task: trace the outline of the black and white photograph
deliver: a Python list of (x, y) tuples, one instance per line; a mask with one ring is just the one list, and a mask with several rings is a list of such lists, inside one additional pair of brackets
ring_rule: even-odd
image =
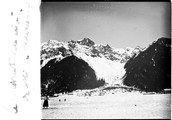
[(171, 119), (171, 2), (41, 2), (40, 7), (40, 69), (40, 101), (41, 119)]

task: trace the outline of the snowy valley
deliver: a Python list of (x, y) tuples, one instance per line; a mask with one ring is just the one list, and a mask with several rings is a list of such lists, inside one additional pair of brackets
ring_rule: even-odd
[(146, 48), (132, 48), (128, 47), (124, 49), (116, 49), (112, 48), (108, 45), (95, 44), (93, 41), (88, 38), (84, 38), (83, 40), (63, 42), (59, 42), (55, 40), (50, 40), (46, 43), (43, 43), (41, 47), (41, 96), (43, 97), (47, 95), (49, 96), (49, 109), (42, 109), (42, 118), (84, 118), (106, 118), (121, 118), (170, 118), (171, 106), (170, 102), (171, 90), (171, 39), (165, 38), (161, 38), (151, 44)]
[[(171, 46), (170, 39), (166, 38), (161, 38), (154, 42), (146, 48), (139, 47), (135, 48), (127, 47), (123, 49), (119, 49), (111, 48), (108, 44), (106, 45), (97, 44), (88, 38), (84, 38), (84, 39), (76, 41), (72, 40), (65, 42), (59, 42), (55, 40), (51, 40), (41, 45), (41, 88), (43, 94), (54, 94), (62, 92), (71, 92), (78, 89), (87, 89), (99, 87), (104, 85), (107, 87), (111, 86), (112, 87), (116, 85), (125, 86), (125, 85), (151, 92), (156, 91), (160, 91), (165, 88), (169, 88), (171, 80), (169, 70), (170, 72), (171, 65), (169, 57), (171, 52)], [(152, 77), (160, 71), (164, 77), (158, 78), (158, 75), (155, 75), (157, 78), (150, 78), (155, 81), (151, 83), (152, 81), (147, 79), (152, 73)], [(150, 85), (155, 84), (158, 82), (154, 79), (165, 79), (167, 81), (163, 82), (160, 80), (158, 86), (154, 85), (152, 86)], [(166, 64), (160, 65), (166, 61)], [(133, 71), (133, 69), (138, 69), (137, 71)], [(158, 87), (160, 83), (162, 86)], [(129, 79), (130, 76), (133, 79)], [(166, 72), (161, 72), (164, 70)], [(168, 66), (168, 70), (166, 66)], [(144, 80), (146, 76), (146, 80)], [(148, 84), (146, 83), (148, 80)], [(143, 68), (148, 67), (150, 68)]]
[[(54, 60), (54, 63), (62, 61), (69, 58), (69, 57), (74, 56), (79, 59), (84, 60), (84, 62), (88, 63), (88, 66), (92, 68), (95, 73), (96, 78), (94, 79), (100, 80), (100, 79), (104, 80), (107, 86), (112, 86), (116, 84), (122, 84), (122, 77), (124, 76), (125, 72), (124, 66), (127, 61), (134, 55), (140, 54), (138, 53), (144, 49), (140, 48), (141, 47), (133, 48), (128, 47), (124, 49), (114, 49), (112, 48), (108, 45), (95, 44), (93, 41), (88, 38), (84, 38), (83, 40), (79, 40), (75, 41), (72, 40), (67, 42), (59, 42), (55, 40), (50, 40), (46, 43), (43, 43), (41, 47), (41, 75), (44, 80), (44, 75), (48, 76), (44, 69), (52, 62), (52, 66)], [(76, 67), (80, 67), (81, 71), (83, 70), (82, 65)], [(44, 81), (45, 85), (49, 83)], [(55, 71), (55, 67), (53, 71)], [(78, 74), (77, 72), (76, 75)]]

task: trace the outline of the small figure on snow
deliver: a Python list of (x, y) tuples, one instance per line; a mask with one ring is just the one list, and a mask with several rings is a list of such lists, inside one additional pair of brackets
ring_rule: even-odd
[(48, 103), (48, 96), (46, 96), (43, 104), (43, 108), (48, 108), (49, 104)]

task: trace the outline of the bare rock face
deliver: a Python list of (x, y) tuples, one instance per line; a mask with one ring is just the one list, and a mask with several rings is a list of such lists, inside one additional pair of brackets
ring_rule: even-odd
[(125, 64), (124, 68), (126, 69), (126, 73), (124, 77), (124, 84), (130, 86), (134, 86), (142, 90), (147, 91), (160, 91), (166, 88), (171, 88), (171, 39), (165, 38), (161, 38), (154, 42), (144, 51), (139, 54), (134, 56)]

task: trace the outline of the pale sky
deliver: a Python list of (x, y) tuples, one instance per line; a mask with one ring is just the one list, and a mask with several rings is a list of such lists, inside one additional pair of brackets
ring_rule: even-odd
[(170, 2), (58, 2), (54, 3), (41, 3), (41, 42), (44, 42), (53, 39), (60, 41), (78, 40), (86, 37), (92, 39), (95, 43), (100, 44), (108, 44), (112, 47), (117, 48), (123, 48), (128, 46), (133, 47), (139, 46), (144, 47), (148, 46), (150, 44), (154, 41), (161, 37), (166, 37), (170, 38), (171, 33), (170, 28), (171, 16), (171, 12), (170, 8), (171, 6)]

